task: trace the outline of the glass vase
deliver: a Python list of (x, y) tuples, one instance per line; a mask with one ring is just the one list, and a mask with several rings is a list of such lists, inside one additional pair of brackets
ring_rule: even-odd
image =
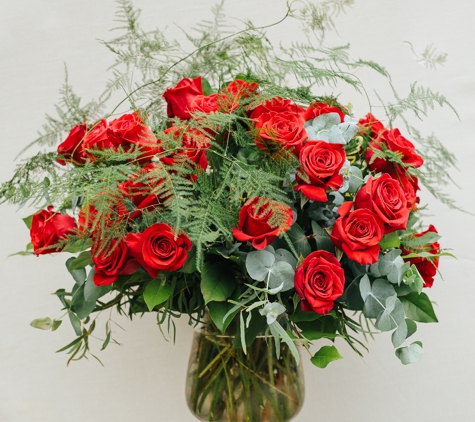
[(302, 365), (297, 365), (288, 346), (282, 342), (279, 346), (280, 352), (278, 358), (273, 337), (259, 335), (247, 349), (246, 355), (241, 348), (233, 347), (235, 336), (232, 327), (223, 334), (216, 327), (209, 318), (195, 328), (189, 361), (186, 385), (186, 399), (189, 408), (198, 420), (220, 422), (284, 422), (292, 420), (298, 413), (303, 405), (304, 395), (304, 381)]

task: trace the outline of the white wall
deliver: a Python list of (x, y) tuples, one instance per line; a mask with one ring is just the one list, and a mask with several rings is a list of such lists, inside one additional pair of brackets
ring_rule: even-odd
[[(193, 420), (184, 402), (184, 382), (191, 330), (184, 321), (179, 321), (176, 345), (164, 341), (151, 316), (136, 319), (133, 324), (120, 317), (114, 319), (127, 330), (116, 329), (116, 337), (124, 346), (112, 346), (100, 354), (104, 368), (94, 361), (80, 361), (67, 368), (65, 355), (53, 353), (75, 337), (67, 322), (54, 334), (29, 328), (31, 319), (42, 316), (59, 317), (59, 301), (49, 293), (71, 282), (62, 257), (5, 257), (23, 248), (28, 241), (28, 233), (20, 218), (29, 215), (27, 210), (16, 211), (15, 206), (1, 206), (0, 213), (0, 422), (156, 421), (179, 422)], [(444, 279), (438, 277), (430, 293), (440, 320), (439, 324), (419, 325), (418, 337), (425, 345), (425, 356), (418, 365), (402, 366), (396, 358), (388, 334), (369, 343), (370, 352), (363, 361), (341, 343), (339, 347), (346, 359), (331, 364), (326, 370), (316, 369), (305, 358), (307, 395), (306, 404), (297, 421), (382, 422), (475, 421), (475, 382), (473, 304), (475, 262), (473, 244), (475, 217), (451, 210), (424, 194), (423, 201), (429, 203), (431, 215), (425, 220), (435, 224), (441, 234), (443, 247), (452, 248), (459, 260), (442, 259), (440, 267)], [(351, 10), (337, 20), (339, 34), (330, 38), (330, 45), (351, 43), (355, 56), (374, 60), (388, 68), (401, 94), (415, 80), (445, 94), (459, 111), (461, 122), (447, 108), (437, 110), (418, 126), (425, 136), (435, 132), (458, 157), (460, 172), (453, 175), (461, 189), (451, 187), (449, 191), (467, 211), (475, 211), (473, 164), (475, 153), (473, 107), (475, 90), (475, 32), (472, 21), (475, 11), (474, 3), (468, 0), (439, 1), (423, 0), (357, 0)], [(9, 178), (15, 166), (14, 157), (33, 139), (44, 120), (44, 113), (53, 113), (58, 90), (63, 80), (63, 62), (67, 62), (71, 82), (85, 99), (97, 95), (106, 80), (105, 71), (112, 58), (96, 40), (109, 38), (115, 6), (113, 0), (35, 0), (3, 3), (0, 24), (0, 181)], [(187, 29), (201, 18), (206, 18), (214, 1), (136, 0), (142, 10), (145, 27), (168, 25), (168, 34), (182, 37), (175, 24)], [(232, 16), (252, 18), (256, 24), (269, 23), (284, 15), (284, 0), (228, 0), (227, 10)], [(436, 70), (427, 69), (416, 62), (405, 40), (410, 41), (419, 52), (432, 42), (439, 51), (449, 53), (446, 65)], [(275, 39), (299, 38), (298, 28), (291, 25), (270, 34)], [(344, 90), (342, 101), (355, 103), (360, 114), (366, 113), (364, 101), (354, 100), (350, 91)]]

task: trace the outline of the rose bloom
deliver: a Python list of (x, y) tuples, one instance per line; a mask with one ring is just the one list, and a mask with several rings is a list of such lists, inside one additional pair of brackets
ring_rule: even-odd
[(299, 154), (300, 167), (297, 172), (296, 178), (297, 184), (294, 189), (301, 192), (309, 199), (320, 202), (327, 202), (326, 191), (331, 188), (336, 191), (343, 185), (343, 176), (339, 173), (346, 161), (346, 156), (343, 144), (335, 144), (322, 141), (311, 140), (306, 143)]
[(338, 211), (340, 217), (336, 220), (330, 237), (335, 246), (342, 250), (352, 260), (362, 265), (372, 264), (378, 261), (380, 249), (379, 243), (384, 235), (384, 225), (380, 218), (370, 210), (362, 208), (352, 211), (353, 202), (345, 202), (340, 207)]
[[(162, 186), (165, 180), (164, 178), (157, 179), (154, 175), (154, 171), (157, 166), (153, 163), (146, 166), (137, 173), (133, 175), (125, 182), (119, 183), (118, 188), (127, 201), (136, 208), (130, 215), (130, 218), (133, 219), (141, 216), (144, 210), (151, 210), (155, 208), (163, 208), (166, 201), (168, 199), (172, 196), (168, 191), (164, 191)], [(149, 173), (150, 177), (145, 177)]]
[(311, 311), (324, 315), (328, 314), (334, 305), (334, 301), (342, 295), (344, 290), (345, 280), (344, 271), (335, 256), (329, 252), (324, 250), (319, 250), (309, 254), (304, 260), (302, 264), (296, 269), (294, 280), (296, 292), (301, 297), (301, 309), (306, 312)]
[(86, 134), (82, 145), (86, 155), (91, 161), (95, 161), (97, 157), (94, 153), (94, 150), (102, 151), (107, 150), (118, 151), (120, 147), (123, 151), (128, 152), (136, 148), (141, 152), (136, 161), (143, 162), (150, 161), (153, 155), (157, 154), (160, 150), (156, 137), (137, 112), (124, 115), (117, 119), (113, 120), (110, 124), (104, 119), (94, 125), (92, 129)]
[(55, 252), (59, 252), (64, 248), (57, 245), (60, 241), (65, 239), (68, 234), (72, 234), (76, 228), (76, 221), (70, 216), (53, 211), (53, 206), (48, 206), (46, 210), (42, 210), (34, 214), (32, 218), (30, 232), (31, 241), (36, 255), (47, 254)]
[(228, 97), (231, 101), (230, 100), (230, 104), (237, 103), (243, 98), (247, 98), (256, 93), (258, 88), (258, 84), (254, 82), (244, 81), (240, 79), (237, 79), (229, 83), (227, 87), (221, 91), (225, 94), (229, 94)]
[(152, 278), (156, 278), (160, 271), (178, 271), (185, 263), (192, 245), (191, 241), (185, 233), (181, 231), (175, 235), (171, 227), (164, 223), (155, 223), (147, 228), (143, 233), (129, 233), (126, 238), (126, 242), (132, 255)]
[(398, 230), (406, 228), (410, 210), (407, 207), (407, 201), (403, 190), (399, 182), (386, 173), (384, 173), (379, 178), (373, 179), (371, 175), (365, 185), (360, 188), (355, 198), (355, 209), (366, 208), (373, 211), (384, 223), (386, 234)]
[(306, 130), (304, 128), (304, 121), (299, 115), (287, 111), (279, 112), (270, 112), (261, 114), (257, 119), (255, 126), (256, 131), (255, 136), (255, 142), (258, 148), (262, 150), (271, 156), (278, 156), (281, 152), (281, 147), (295, 155), (298, 156), (303, 146), (303, 144), (308, 138)]
[(386, 130), (383, 124), (370, 113), (365, 116), (366, 117), (359, 120), (358, 125), (360, 129), (360, 133), (366, 134), (373, 138), (378, 138), (379, 134)]
[(283, 112), (289, 112), (293, 114), (298, 118), (304, 119), (303, 118), (305, 112), (304, 108), (293, 103), (288, 99), (284, 99), (280, 97), (276, 97), (266, 101), (262, 104), (253, 109), (250, 115), (250, 119), (258, 119), (262, 114), (272, 112), (280, 113)]
[(304, 114), (304, 120), (307, 121), (312, 120), (319, 116), (323, 114), (333, 113), (337, 113), (340, 117), (342, 124), (344, 121), (345, 115), (341, 109), (335, 106), (331, 106), (325, 103), (319, 102), (320, 101), (315, 101), (308, 107)]
[(241, 209), (239, 213), (238, 227), (231, 230), (236, 239), (243, 242), (250, 241), (255, 249), (261, 250), (276, 240), (278, 236), (289, 230), (293, 222), (293, 214), (291, 208), (276, 201), (265, 198), (254, 197), (246, 202)]
[(203, 95), (201, 76), (193, 79), (185, 78), (180, 81), (174, 88), (170, 88), (165, 91), (163, 95), (167, 103), (167, 114), (169, 118), (177, 117), (183, 120), (187, 120), (191, 118), (189, 111), (190, 106), (195, 97), (199, 95)]
[(83, 150), (82, 143), (87, 130), (85, 122), (84, 124), (74, 126), (69, 133), (66, 139), (59, 145), (57, 149), (58, 156), (57, 162), (65, 166), (67, 161), (76, 165), (80, 165), (84, 164), (86, 160), (86, 156)]
[(131, 275), (139, 269), (140, 265), (129, 253), (126, 242), (122, 239), (112, 239), (106, 247), (102, 248), (99, 241), (96, 241), (91, 248), (91, 255), (95, 271), (93, 278), (94, 284), (97, 286), (108, 285), (114, 283), (120, 275)]
[(366, 161), (370, 169), (375, 172), (389, 172), (394, 171), (395, 166), (399, 167), (397, 164), (381, 158), (375, 158), (373, 162), (370, 161), (373, 159), (374, 151), (372, 150), (382, 150), (382, 145), (384, 145), (388, 150), (398, 154), (403, 163), (408, 166), (418, 168), (423, 164), (423, 160), (421, 156), (417, 154), (414, 146), (411, 142), (401, 135), (399, 129), (388, 129), (380, 133), (378, 139), (371, 141), (366, 153)]
[[(415, 265), (424, 281), (423, 287), (432, 287), (439, 263), (439, 257), (430, 258), (417, 257), (405, 259), (405, 261)], [(427, 252), (433, 254), (440, 254), (440, 244), (437, 242), (433, 242), (435, 243), (423, 245), (419, 247), (413, 247), (410, 251), (402, 247), (401, 248), (403, 256), (412, 253)], [(438, 233), (436, 229), (433, 225), (429, 225), (429, 228), (425, 231), (414, 235), (415, 238), (421, 237), (430, 232)]]
[[(210, 145), (210, 139), (194, 128), (182, 128), (173, 126), (165, 130), (163, 133), (182, 143), (180, 147), (172, 151), (167, 155), (161, 158), (164, 163), (171, 166), (180, 164), (185, 165), (190, 165), (194, 168), (205, 170), (208, 165), (208, 160), (206, 155), (206, 151)], [(196, 180), (196, 176), (191, 174), (191, 179), (192, 181)]]

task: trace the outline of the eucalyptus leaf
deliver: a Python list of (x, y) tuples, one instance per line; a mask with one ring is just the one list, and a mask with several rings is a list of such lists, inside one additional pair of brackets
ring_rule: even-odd
[(297, 260), (292, 254), (292, 253), (285, 249), (279, 248), (281, 249), (276, 250), (275, 253), (275, 261), (278, 262), (282, 261), (290, 264), (295, 271), (297, 264)]
[(77, 336), (80, 336), (82, 333), (82, 327), (80, 318), (74, 313), (72, 311), (68, 310), (68, 315), (72, 326)]
[(363, 176), (361, 171), (360, 168), (355, 166), (351, 166), (350, 169), (351, 173), (350, 175), (348, 192), (352, 193), (356, 193), (360, 187), (363, 183)]
[(72, 301), (72, 305), (76, 314), (81, 320), (85, 318), (94, 310), (96, 302), (95, 300), (89, 301), (85, 299), (84, 289), (86, 283), (85, 283), (76, 290), (73, 289)]
[(43, 330), (50, 330), (52, 327), (52, 320), (48, 317), (44, 317), (46, 318), (38, 318), (31, 321), (30, 326), (34, 327), (35, 328)]
[[(381, 312), (385, 310), (385, 302), (388, 297), (396, 295), (394, 288), (384, 279), (378, 279), (373, 282), (371, 289), (371, 293), (367, 296), (363, 310), (364, 315), (368, 318), (377, 318)], [(360, 282), (360, 292), (361, 290), (361, 284), (363, 278)]]
[(269, 273), (269, 270), (275, 262), (275, 256), (269, 251), (262, 250), (260, 251), (254, 251), (247, 254), (246, 261), (246, 268), (250, 277), (257, 281), (262, 281), (266, 279)]
[(415, 363), (419, 361), (422, 357), (423, 353), (422, 342), (414, 342), (410, 345), (396, 350), (396, 355), (401, 361), (405, 365)]
[(75, 257), (70, 257), (66, 262), (66, 266), (68, 270), (72, 276), (78, 286), (81, 286), (86, 280), (87, 274), (85, 268), (81, 268), (74, 270), (75, 269), (72, 270), (70, 269), (71, 265), (76, 259)]
[(282, 261), (277, 261), (269, 270), (269, 283), (268, 285), (269, 289), (274, 289), (282, 285), (283, 285), (281, 292), (284, 292), (294, 288), (294, 281), (295, 271), (292, 266), (288, 262)]

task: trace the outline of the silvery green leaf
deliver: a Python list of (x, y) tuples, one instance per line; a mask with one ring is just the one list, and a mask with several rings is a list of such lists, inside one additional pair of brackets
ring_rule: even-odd
[(404, 284), (410, 287), (412, 291), (415, 291), (420, 294), (422, 291), (424, 281), (421, 276), (416, 266), (413, 264), (408, 270), (405, 275), (403, 280)]
[(269, 270), (275, 262), (275, 258), (273, 254), (267, 251), (262, 250), (260, 251), (254, 251), (247, 254), (246, 261), (246, 268), (250, 277), (257, 281), (263, 281), (268, 276)]
[(283, 284), (282, 291), (283, 292), (294, 288), (294, 281), (295, 271), (291, 264), (287, 262), (283, 261), (277, 261), (269, 270), (269, 281), (268, 288), (273, 289)]
[(367, 298), (371, 293), (371, 284), (368, 275), (365, 274), (361, 279), (359, 284), (361, 296), (364, 302)]
[(403, 321), (392, 334), (392, 337), (391, 337), (393, 345), (396, 349), (398, 347), (406, 340), (407, 336), (407, 325), (405, 321)]
[(275, 249), (270, 245), (267, 246), (267, 247), (262, 250), (272, 253), (274, 256), (275, 254)]
[(309, 121), (306, 121), (304, 125), (305, 128), (312, 127), (315, 131), (328, 130), (332, 128), (332, 127), (341, 123), (340, 117), (338, 113), (332, 113), (328, 113), (322, 114), (318, 116), (314, 119)]
[(399, 285), (402, 280), (404, 273), (407, 271), (410, 264), (406, 265), (404, 261), (401, 256), (401, 249), (394, 249), (389, 252), (381, 257), (378, 261), (378, 266), (379, 272), (383, 275), (387, 276), (388, 280), (394, 284), (398, 284)]
[(397, 357), (401, 360), (401, 362), (405, 365), (418, 362), (422, 357), (423, 353), (422, 342), (414, 342), (410, 345), (402, 348), (397, 349), (395, 353)]
[[(396, 295), (394, 288), (384, 279), (378, 279), (373, 282), (371, 288), (371, 292), (367, 296), (364, 307), (363, 311), (364, 315), (368, 318), (377, 318), (381, 312), (385, 310), (385, 302), (388, 297)], [(360, 290), (361, 288), (361, 282), (363, 279), (360, 282)]]
[(275, 258), (276, 262), (283, 261), (288, 263), (293, 267), (291, 268), (295, 269), (297, 265), (297, 260), (292, 254), (292, 253), (285, 249), (282, 249), (282, 248), (275, 251)]
[(274, 295), (281, 291), (284, 286), (284, 285), (283, 281), (278, 287), (274, 288), (268, 290), (269, 294)]
[(286, 309), (283, 305), (278, 302), (274, 302), (272, 303), (268, 303), (264, 306), (265, 307), (259, 310), (260, 315), (266, 316), (267, 322), (268, 325), (272, 324), (276, 320), (278, 316), (286, 311)]
[(338, 129), (340, 130), (342, 138), (344, 139), (344, 144), (346, 144), (355, 136), (359, 129), (357, 125), (357, 124), (350, 122), (345, 122), (338, 125)]
[(396, 294), (387, 298), (384, 305), (385, 306), (384, 311), (379, 314), (375, 325), (379, 330), (384, 331), (388, 331), (392, 329), (397, 328), (400, 324), (404, 323), (404, 316), (405, 318), (404, 310), (402, 304)]
[(352, 193), (354, 193), (358, 191), (363, 182), (363, 176), (361, 171), (358, 167), (354, 166), (351, 166), (350, 169), (351, 173), (349, 181), (349, 186), (348, 191)]

